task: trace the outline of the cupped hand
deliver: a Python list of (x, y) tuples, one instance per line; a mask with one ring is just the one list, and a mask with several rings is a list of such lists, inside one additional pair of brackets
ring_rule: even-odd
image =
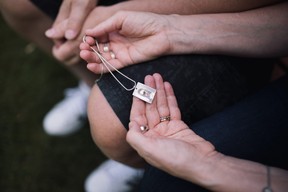
[(46, 30), (46, 34), (49, 38), (56, 39), (60, 39), (64, 38), (68, 40), (75, 39), (80, 32), (85, 21), (87, 17), (93, 9), (94, 9), (98, 2), (98, 0), (64, 0), (62, 4), (61, 5), (59, 12), (53, 25), (51, 29)]
[[(130, 119), (129, 130), (126, 138), (128, 142), (147, 162), (173, 175), (181, 177), (185, 177), (186, 169), (185, 165), (195, 162), (195, 165), (207, 157), (214, 154), (216, 152), (214, 146), (209, 142), (197, 135), (181, 120), (181, 116), (177, 101), (172, 88), (168, 82), (163, 83), (162, 77), (158, 74), (154, 74), (153, 76), (147, 76), (145, 79), (145, 84), (151, 87), (156, 88), (157, 92), (152, 104), (145, 103), (137, 98), (133, 97), (133, 102), (131, 110)], [(160, 117), (164, 117), (166, 116), (170, 116), (170, 121), (166, 121), (160, 122)], [(141, 131), (140, 126), (143, 125), (148, 126), (149, 130), (145, 132)]]
[[(96, 6), (90, 13), (86, 19), (79, 34), (75, 39), (62, 41), (61, 43), (55, 44), (55, 45), (52, 50), (54, 57), (63, 62), (69, 65), (72, 65), (78, 63), (82, 61), (79, 55), (80, 49), (79, 50), (79, 45), (82, 41), (82, 39), (85, 34), (86, 29), (91, 28), (97, 25), (104, 20), (105, 20), (115, 13), (116, 10), (111, 6), (103, 7), (105, 6)], [(67, 22), (63, 21), (62, 25), (67, 25)]]
[(55, 21), (52, 27), (45, 32), (46, 36), (54, 41), (54, 45), (52, 51), (52, 52), (56, 59), (63, 62), (67, 64), (74, 64), (80, 61), (79, 52), (79, 45), (80, 41), (78, 37), (83, 29), (83, 26), (88, 16), (98, 3), (98, 0), (64, 0), (60, 8), (59, 12)]
[[(137, 12), (124, 12), (122, 11), (117, 13), (105, 21), (101, 23), (92, 29), (86, 31), (86, 35), (98, 40), (101, 50), (108, 42), (109, 46), (109, 50), (113, 52), (117, 57), (113, 58), (108, 54), (104, 53), (107, 57), (107, 59), (112, 65), (118, 69), (134, 64), (154, 59), (167, 53), (171, 47), (170, 44), (167, 30), (170, 26), (170, 23), (167, 19), (168, 16), (159, 15), (151, 13)], [(88, 62), (88, 68), (95, 73), (100, 73), (102, 67), (100, 66), (101, 60), (91, 51), (90, 46), (96, 45), (92, 40), (87, 43), (83, 43), (79, 46), (81, 50), (80, 57)]]

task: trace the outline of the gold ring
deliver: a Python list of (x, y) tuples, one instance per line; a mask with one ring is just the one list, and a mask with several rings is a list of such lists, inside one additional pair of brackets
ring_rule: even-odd
[(166, 116), (160, 117), (160, 122), (169, 121), (170, 121), (171, 118), (169, 114), (168, 116)]

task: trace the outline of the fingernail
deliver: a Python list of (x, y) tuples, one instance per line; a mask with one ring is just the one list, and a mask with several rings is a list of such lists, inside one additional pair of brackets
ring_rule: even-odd
[(75, 38), (76, 34), (75, 31), (71, 30), (67, 30), (65, 33), (65, 38), (67, 39), (71, 39)]
[(55, 35), (55, 31), (52, 27), (51, 29), (48, 29), (45, 33), (46, 36), (49, 37), (53, 37), (54, 33)]

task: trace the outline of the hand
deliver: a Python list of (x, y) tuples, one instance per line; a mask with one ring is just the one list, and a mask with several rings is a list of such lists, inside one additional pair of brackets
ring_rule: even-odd
[(65, 38), (69, 40), (76, 38), (80, 31), (86, 18), (95, 7), (98, 2), (98, 0), (64, 0), (62, 4), (61, 5), (59, 12), (55, 21), (52, 28), (48, 30), (47, 29), (46, 35), (51, 38), (54, 39), (58, 39)]
[[(129, 65), (157, 58), (158, 57), (167, 53), (171, 47), (168, 34), (166, 33), (168, 28), (172, 27), (168, 19), (166, 18), (174, 16), (164, 16), (151, 13), (131, 12), (119, 12), (114, 15), (94, 28), (86, 31), (86, 35), (97, 39), (100, 44), (100, 48), (102, 49), (105, 43), (109, 43), (109, 49), (115, 53), (116, 58), (114, 60), (108, 53), (106, 59), (115, 67), (119, 69)], [(95, 45), (95, 41), (88, 38), (87, 43), (83, 43), (79, 46), (81, 50), (80, 57), (88, 62), (88, 69), (96, 73), (100, 73), (103, 67), (99, 65), (101, 62), (89, 47)]]
[(78, 62), (80, 59), (78, 55), (79, 52), (78, 45), (73, 47), (70, 46), (74, 44), (72, 40), (75, 40), (81, 31), (85, 20), (90, 13), (95, 7), (99, 0), (64, 0), (60, 8), (59, 13), (51, 29), (48, 29), (45, 33), (47, 37), (52, 39), (54, 42), (54, 46), (52, 51), (54, 56), (59, 60), (69, 64)]
[[(162, 77), (158, 74), (154, 74), (153, 76), (147, 76), (145, 79), (145, 84), (151, 87), (156, 88), (157, 92), (152, 104), (145, 103), (137, 98), (133, 97), (133, 102), (131, 110), (130, 119), (129, 130), (126, 138), (128, 142), (147, 162), (171, 174), (179, 177), (186, 178), (188, 173), (186, 165), (189, 164), (189, 176), (190, 178), (191, 169), (197, 169), (206, 158), (214, 156), (217, 154), (212, 144), (194, 133), (181, 119), (181, 115), (178, 106), (172, 87), (168, 82), (163, 83)], [(170, 121), (160, 122), (160, 118), (165, 116), (171, 116)], [(142, 125), (146, 125), (150, 129), (146, 132), (142, 132), (139, 127)], [(193, 167), (194, 164), (197, 167)]]

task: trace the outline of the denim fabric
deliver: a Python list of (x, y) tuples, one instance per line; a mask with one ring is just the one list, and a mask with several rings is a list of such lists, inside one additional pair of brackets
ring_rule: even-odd
[[(191, 125), (190, 128), (194, 130), (195, 132), (215, 145), (216, 149), (224, 154), (258, 162), (272, 166), (288, 169), (288, 159), (286, 154), (288, 143), (288, 78), (287, 76), (270, 85), (266, 88), (249, 97), (245, 98), (236, 104), (229, 107), (222, 111)], [(179, 192), (198, 192), (207, 190), (188, 182), (172, 176), (160, 170), (148, 165), (140, 187), (142, 192)]]

